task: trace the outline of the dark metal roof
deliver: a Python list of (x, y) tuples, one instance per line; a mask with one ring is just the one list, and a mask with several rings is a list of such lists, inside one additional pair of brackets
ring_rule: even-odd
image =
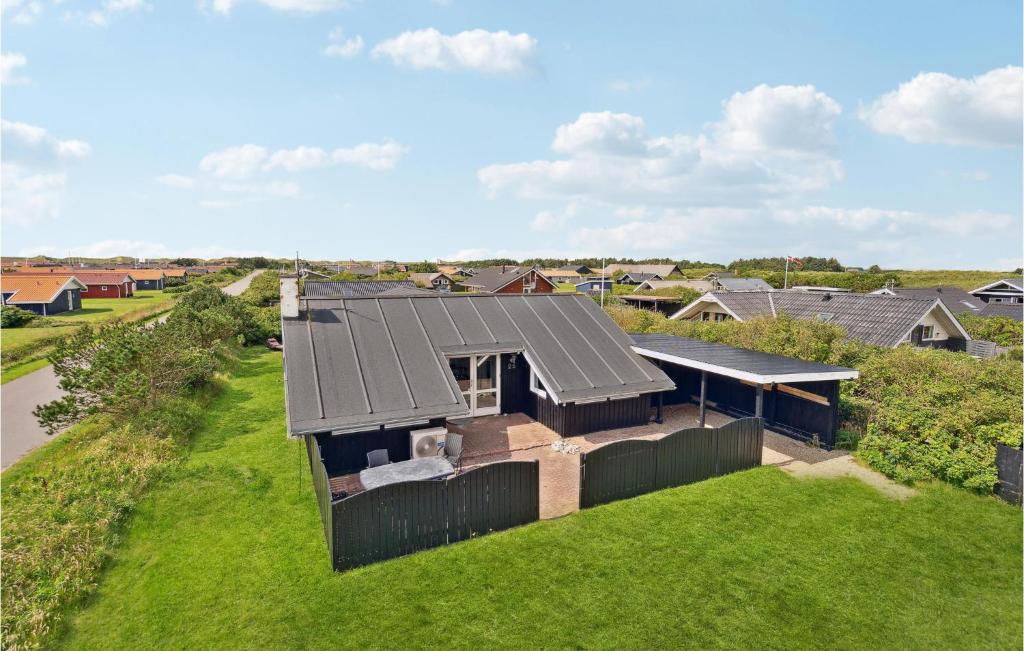
[(1024, 305), (1019, 303), (1015, 304), (1011, 303), (995, 303), (989, 302), (977, 313), (982, 316), (1004, 316), (1019, 321), (1024, 320)]
[(723, 344), (663, 334), (633, 334), (634, 350), (644, 356), (757, 383), (818, 381), (857, 378), (858, 370), (733, 347)]
[(418, 288), (412, 280), (369, 280), (367, 281), (305, 281), (304, 286), (304, 297), (347, 297), (379, 294), (383, 292), (399, 288), (414, 290)]
[(723, 289), (729, 291), (769, 290), (773, 289), (767, 282), (760, 278), (743, 278), (724, 276), (720, 276), (717, 280), (719, 286)]
[[(850, 293), (832, 294), (794, 290), (740, 292), (714, 292), (707, 294), (698, 301), (711, 297), (739, 319), (744, 320), (761, 315), (776, 316), (783, 311), (796, 319), (815, 319), (840, 325), (849, 337), (871, 344), (888, 347), (896, 346), (936, 304), (935, 299), (920, 299), (883, 295)], [(954, 329), (962, 327), (953, 318)], [(684, 308), (676, 317), (688, 308)]]
[(305, 298), (300, 301), (299, 317), (282, 319), (289, 428), (293, 434), (343, 430), (356, 431), (380, 426), (467, 415), (468, 409), (444, 355), (455, 356), (481, 352), (522, 351), (554, 401), (561, 403), (605, 399), (672, 389), (674, 385), (665, 374), (631, 350), (632, 340), (588, 297), (569, 293), (525, 295), (443, 294), (393, 297), (375, 296), (328, 299)]
[(490, 267), (479, 269), (472, 277), (460, 283), (467, 287), (478, 288), (483, 291), (492, 292), (501, 288), (532, 271), (532, 268), (507, 266), (508, 267)]
[(984, 306), (984, 302), (959, 288), (955, 287), (943, 286), (945, 287), (913, 288), (894, 288), (890, 290), (894, 295), (906, 298), (912, 298), (932, 300), (939, 299), (952, 313), (957, 314), (970, 310), (975, 311), (980, 309)]
[(623, 274), (619, 279), (621, 283), (622, 279), (627, 279), (631, 282), (642, 283), (649, 280), (663, 280), (663, 277), (658, 274), (654, 273), (632, 272)]

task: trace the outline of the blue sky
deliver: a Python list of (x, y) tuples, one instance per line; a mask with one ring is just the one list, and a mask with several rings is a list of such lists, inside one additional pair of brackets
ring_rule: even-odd
[(791, 3), (502, 3), (305, 0), (222, 0), (164, 3), (153, 0), (3, 0), (3, 254), (160, 255), (300, 254), (312, 258), (402, 259), (601, 255), (717, 260), (768, 255), (834, 255), (847, 264), (918, 268), (1012, 268), (1020, 265), (1022, 233), (1021, 98), (1021, 8), (1019, 2)]

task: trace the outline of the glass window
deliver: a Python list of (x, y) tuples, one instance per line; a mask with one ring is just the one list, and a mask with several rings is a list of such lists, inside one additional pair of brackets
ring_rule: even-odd
[(934, 339), (934, 326), (930, 325), (925, 325), (927, 326), (923, 326), (922, 333), (922, 338), (927, 340)]
[(471, 359), (468, 357), (458, 357), (454, 358), (450, 358), (449, 362), (451, 369), (461, 391), (468, 391), (471, 386)]
[(477, 358), (477, 384), (476, 389), (480, 390), (496, 388), (497, 357), (493, 355)]

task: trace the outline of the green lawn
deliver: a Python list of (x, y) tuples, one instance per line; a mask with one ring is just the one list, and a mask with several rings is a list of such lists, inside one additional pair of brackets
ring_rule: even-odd
[(281, 361), (276, 353), (248, 350), (229, 387), (213, 401), (187, 462), (144, 499), (96, 594), (72, 620), (63, 644), (73, 648), (232, 648), (617, 647), (992, 648), (1021, 648), (1021, 512), (1015, 508), (943, 485), (929, 485), (907, 502), (892, 501), (856, 480), (794, 480), (775, 468), (764, 468), (662, 492), (340, 574), (331, 571), (303, 447), (285, 438)]
[[(5, 358), (3, 383), (18, 377), (18, 372), (8, 368), (6, 360), (12, 354), (21, 358), (26, 350), (31, 352), (27, 357), (39, 359), (45, 356), (45, 350), (51, 345), (53, 340), (66, 336), (83, 324), (95, 325), (102, 322), (121, 320), (137, 320), (170, 308), (176, 299), (175, 294), (166, 294), (160, 290), (139, 290), (133, 298), (118, 298), (82, 299), (82, 309), (46, 317), (37, 317), (31, 325), (52, 324), (48, 327), (32, 327), (6, 328), (0, 334), (0, 348)], [(27, 368), (19, 363), (22, 369)]]

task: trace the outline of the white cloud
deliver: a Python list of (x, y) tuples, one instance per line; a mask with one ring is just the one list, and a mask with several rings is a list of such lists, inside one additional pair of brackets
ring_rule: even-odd
[(271, 155), (267, 165), (268, 170), (279, 167), (291, 172), (317, 168), (325, 166), (330, 160), (329, 154), (324, 150), (318, 147), (309, 147), (301, 146), (291, 150), (280, 150)]
[(157, 181), (170, 187), (181, 189), (187, 189), (195, 187), (196, 183), (195, 179), (191, 177), (175, 174), (165, 174), (157, 177)]
[(56, 218), (59, 213), (67, 178), (64, 172), (44, 172), (34, 173), (16, 164), (5, 162), (0, 167), (0, 205), (4, 223), (27, 227)]
[(207, 259), (233, 256), (237, 257), (258, 256), (275, 257), (277, 255), (266, 250), (248, 249), (236, 249), (219, 245), (176, 247), (170, 247), (165, 244), (141, 240), (111, 239), (73, 246), (68, 249), (59, 249), (51, 245), (43, 245), (26, 247), (19, 251), (19, 255), (26, 256), (44, 255), (57, 256), (71, 255), (81, 257), (103, 257), (128, 256), (143, 259), (155, 258), (194, 257)]
[(0, 133), (3, 148), (2, 181), (2, 216), (5, 223), (27, 226), (56, 218), (59, 214), (67, 178), (64, 168), (66, 164), (89, 157), (91, 150), (88, 144), (80, 140), (61, 140), (53, 136), (44, 128), (19, 122), (0, 120)]
[(563, 210), (559, 211), (545, 210), (537, 213), (530, 223), (530, 228), (537, 232), (557, 231), (564, 228), (576, 217), (580, 210), (578, 202), (570, 202)]
[(777, 211), (773, 215), (777, 221), (794, 226), (825, 226), (863, 233), (874, 233), (888, 238), (911, 237), (925, 229), (960, 238), (972, 238), (986, 233), (1005, 232), (1015, 226), (1015, 219), (1009, 214), (984, 211), (963, 212), (947, 214), (938, 214), (871, 208), (850, 209), (821, 206), (807, 206), (799, 209)]
[(478, 29), (447, 35), (433, 28), (407, 31), (393, 38), (382, 41), (373, 48), (372, 53), (375, 58), (387, 57), (396, 65), (419, 69), (435, 69), (447, 71), (468, 70), (492, 74), (521, 74), (536, 71), (537, 40), (526, 33), (512, 34), (506, 31), (491, 32)]
[(724, 118), (696, 135), (680, 134), (658, 137), (649, 136), (642, 117), (621, 113), (583, 113), (574, 122), (558, 127), (551, 148), (566, 158), (491, 165), (478, 170), (478, 179), (491, 197), (507, 191), (523, 198), (571, 199), (586, 198), (623, 206), (654, 205), (680, 206), (722, 203), (734, 205), (751, 204), (823, 188), (842, 176), (842, 167), (834, 153), (832, 128), (841, 108), (835, 101), (810, 86), (758, 87), (747, 93), (737, 93), (724, 104)]
[(0, 56), (0, 83), (8, 85), (27, 83), (27, 79), (16, 74), (17, 69), (23, 67), (27, 64), (27, 59), (23, 54), (17, 53), (2, 53)]
[(345, 163), (358, 165), (374, 170), (380, 171), (393, 169), (408, 150), (408, 148), (393, 141), (386, 141), (382, 143), (364, 143), (351, 148), (343, 148), (335, 149), (332, 153), (332, 161), (339, 163)]
[(26, 3), (21, 0), (0, 0), (0, 15), (7, 19), (5, 22), (12, 22), (19, 25), (27, 25), (33, 23), (41, 14), (43, 10), (42, 2), (35, 0)]
[(59, 161), (70, 161), (83, 159), (90, 155), (91, 147), (82, 140), (60, 140), (48, 133), (44, 128), (20, 122), (0, 120), (0, 133), (3, 137), (4, 159), (37, 164), (47, 164)]
[[(345, 0), (252, 0), (256, 3), (274, 10), (293, 13), (312, 14), (347, 8), (350, 4)], [(205, 9), (223, 15), (229, 15), (232, 10), (241, 0), (203, 0), (200, 5)]]
[(361, 36), (357, 35), (352, 38), (345, 39), (343, 31), (341, 27), (337, 27), (330, 32), (328, 37), (329, 43), (321, 52), (326, 56), (340, 58), (353, 58), (359, 55), (362, 51), (364, 47), (364, 42)]
[(974, 170), (962, 172), (960, 176), (967, 180), (982, 182), (990, 180), (991, 176), (986, 170)]
[(69, 11), (64, 14), (65, 20), (76, 20), (95, 27), (106, 27), (111, 20), (122, 14), (134, 13), (145, 10), (151, 10), (152, 6), (142, 0), (104, 0), (97, 8), (84, 11)]
[(202, 158), (199, 164), (199, 170), (219, 178), (246, 178), (262, 168), (269, 155), (268, 150), (264, 147), (251, 144), (230, 147), (208, 154)]
[(943, 73), (922, 73), (860, 110), (860, 118), (877, 132), (901, 137), (910, 142), (986, 146), (1007, 146), (1020, 145), (1022, 136), (1022, 101), (1024, 69), (1015, 65), (989, 71), (970, 79), (957, 78)]

